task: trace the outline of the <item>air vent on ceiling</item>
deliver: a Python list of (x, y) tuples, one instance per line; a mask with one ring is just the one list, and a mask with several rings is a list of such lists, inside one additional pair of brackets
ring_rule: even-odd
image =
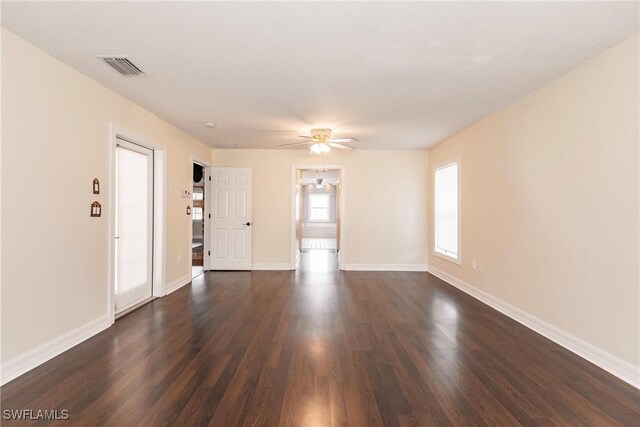
[(231, 142), (216, 142), (218, 143), (213, 143), (214, 148), (223, 149), (238, 149), (239, 147), (237, 143)]
[(127, 57), (123, 56), (97, 56), (97, 58), (101, 60), (124, 76), (130, 77), (135, 76), (145, 76), (144, 72), (130, 61)]

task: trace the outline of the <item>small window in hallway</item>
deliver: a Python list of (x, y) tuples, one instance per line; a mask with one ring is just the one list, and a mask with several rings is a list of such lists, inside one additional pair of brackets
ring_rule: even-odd
[(312, 221), (326, 222), (330, 220), (329, 209), (330, 203), (329, 198), (329, 194), (309, 194), (309, 220)]

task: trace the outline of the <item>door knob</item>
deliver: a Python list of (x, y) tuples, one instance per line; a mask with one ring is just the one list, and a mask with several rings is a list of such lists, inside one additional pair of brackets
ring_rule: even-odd
[(251, 224), (252, 223), (248, 222), (242, 225), (250, 226)]

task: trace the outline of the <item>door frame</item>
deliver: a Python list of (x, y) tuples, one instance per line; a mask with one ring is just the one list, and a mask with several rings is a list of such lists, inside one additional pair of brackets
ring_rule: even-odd
[[(204, 189), (205, 207), (203, 211), (203, 227), (206, 226), (206, 219), (209, 213), (209, 205), (206, 191), (209, 185), (208, 182), (208, 173), (206, 168), (211, 167), (211, 163), (210, 160), (206, 160), (196, 155), (192, 154), (190, 157), (191, 161), (190, 166), (191, 176), (193, 176), (193, 164), (196, 163), (204, 167), (203, 172), (203, 178), (205, 182)], [(193, 228), (192, 217), (189, 215), (189, 243), (188, 252), (189, 256), (188, 269), (190, 281), (194, 278), (192, 276), (193, 258), (192, 254)], [(209, 240), (206, 235), (206, 233), (203, 233), (203, 268), (205, 273), (208, 269), (209, 263), (209, 259), (206, 255), (209, 250)], [(193, 198), (189, 202), (193, 211)], [(193, 190), (193, 177), (191, 180), (191, 186)]]
[(296, 175), (297, 170), (307, 170), (324, 169), (339, 170), (340, 182), (340, 190), (338, 206), (339, 208), (338, 216), (340, 226), (338, 247), (340, 248), (339, 255), (339, 269), (344, 271), (346, 263), (347, 246), (346, 241), (347, 232), (346, 221), (346, 167), (343, 165), (329, 164), (295, 164), (291, 166), (291, 183), (290, 230), (290, 269), (295, 271), (298, 259), (299, 253), (296, 249), (296, 188), (297, 184)]
[(115, 238), (116, 172), (116, 154), (117, 138), (142, 146), (153, 151), (153, 179), (153, 232), (152, 281), (152, 297), (160, 297), (165, 295), (166, 261), (166, 200), (165, 196), (166, 180), (166, 147), (110, 122), (109, 127), (108, 150), (109, 156), (108, 203), (106, 213), (108, 217), (108, 273), (107, 296), (107, 315), (111, 325), (115, 322)]

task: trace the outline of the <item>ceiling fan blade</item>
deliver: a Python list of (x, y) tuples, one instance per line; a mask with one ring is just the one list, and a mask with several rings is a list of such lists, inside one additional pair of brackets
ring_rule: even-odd
[(293, 143), (283, 144), (278, 145), (278, 147), (286, 147), (303, 145), (307, 145), (311, 142), (307, 141), (303, 141), (305, 142), (297, 142)]
[(353, 147), (343, 144), (332, 142), (330, 142), (327, 144), (333, 148), (334, 148), (346, 150), (355, 150), (355, 147)]
[(298, 135), (298, 137), (308, 139), (314, 139), (310, 136), (308, 136)]
[(331, 138), (328, 142), (341, 143), (356, 142), (360, 141), (356, 138), (350, 137), (346, 138)]

